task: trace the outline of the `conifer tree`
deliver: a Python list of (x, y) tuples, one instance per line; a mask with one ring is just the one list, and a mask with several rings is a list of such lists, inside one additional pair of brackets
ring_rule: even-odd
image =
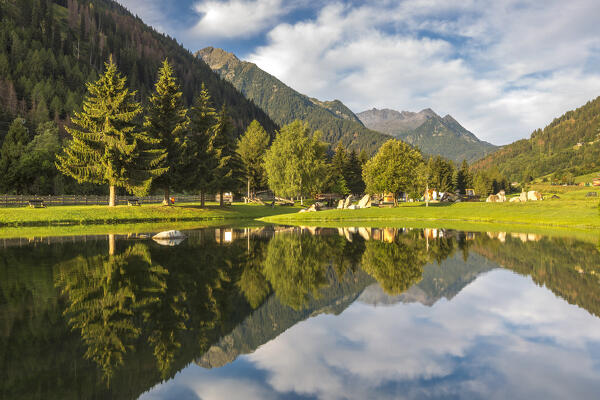
[(149, 106), (145, 118), (144, 127), (152, 138), (158, 141), (158, 147), (165, 152), (166, 156), (161, 163), (161, 167), (168, 168), (167, 172), (153, 181), (153, 186), (164, 190), (164, 196), (163, 205), (170, 205), (169, 198), (170, 189), (179, 183), (181, 179), (178, 175), (181, 171), (181, 151), (184, 144), (185, 132), (188, 127), (187, 111), (182, 103), (182, 94), (174, 76), (174, 72), (167, 59), (165, 59), (159, 71), (154, 93), (149, 100)]
[(211, 142), (213, 132), (213, 128), (217, 120), (216, 110), (212, 107), (210, 95), (203, 84), (200, 93), (196, 98), (193, 106), (190, 111), (190, 128), (187, 133), (186, 142), (183, 151), (183, 162), (185, 166), (183, 169), (183, 183), (187, 188), (201, 190), (201, 206), (204, 207), (205, 194), (211, 187), (213, 171), (216, 166), (216, 159)]
[(240, 157), (235, 148), (235, 143), (233, 137), (231, 122), (225, 105), (223, 105), (216, 122), (212, 130), (213, 133), (210, 144), (216, 160), (216, 166), (213, 171), (213, 177), (212, 186), (220, 195), (220, 205), (223, 206), (223, 194), (225, 190), (235, 191), (239, 189), (243, 181), (243, 174), (244, 168)]
[(362, 175), (363, 164), (360, 160), (358, 155), (354, 149), (349, 153), (348, 160), (346, 170), (346, 179), (350, 192), (356, 194), (360, 194), (364, 193), (365, 189), (365, 184), (363, 180)]
[(244, 165), (247, 182), (247, 197), (251, 198), (251, 189), (255, 189), (265, 182), (265, 172), (263, 162), (263, 157), (268, 147), (270, 138), (268, 134), (258, 121), (254, 120), (248, 127), (245, 133), (237, 142), (237, 151)]
[(158, 142), (140, 129), (139, 118), (142, 111), (141, 105), (134, 100), (136, 92), (130, 92), (126, 87), (126, 78), (121, 76), (111, 57), (105, 65), (106, 70), (96, 82), (87, 84), (88, 94), (83, 104), (83, 112), (75, 113), (72, 119), (73, 126), (67, 129), (73, 138), (62, 155), (57, 156), (57, 168), (64, 174), (72, 177), (79, 182), (89, 182), (99, 184), (108, 184), (110, 191), (109, 206), (116, 205), (116, 188), (121, 187), (132, 193), (141, 194), (149, 190), (152, 179), (167, 171), (160, 165), (166, 156), (165, 152), (156, 148)]
[(19, 173), (18, 165), (29, 140), (29, 133), (25, 124), (25, 120), (21, 118), (16, 118), (12, 123), (2, 145), (0, 152), (0, 187), (4, 193), (11, 192), (17, 192), (18, 189)]

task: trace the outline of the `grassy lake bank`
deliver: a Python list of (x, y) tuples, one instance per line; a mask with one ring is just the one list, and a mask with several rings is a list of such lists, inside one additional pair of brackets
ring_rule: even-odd
[(482, 202), (452, 203), (443, 203), (431, 204), (427, 207), (422, 203), (404, 203), (395, 208), (374, 208), (355, 210), (328, 210), (310, 213), (290, 213), (265, 217), (260, 221), (282, 224), (309, 224), (317, 225), (337, 223), (346, 225), (351, 224), (381, 224), (388, 225), (411, 221), (418, 221), (422, 223), (434, 223), (441, 226), (450, 223), (476, 223), (529, 226), (536, 226), (550, 228), (559, 228), (595, 230), (600, 228), (600, 218), (598, 212), (598, 200), (551, 200), (539, 202), (515, 203), (488, 203)]
[(191, 203), (172, 206), (152, 205), (143, 205), (138, 207), (120, 206), (113, 207), (103, 206), (62, 206), (43, 208), (0, 208), (0, 227), (34, 227), (70, 225), (99, 225), (174, 222), (201, 222), (243, 220), (253, 220), (285, 213), (295, 213), (299, 208), (293, 207), (272, 207), (256, 205), (248, 205), (240, 203), (229, 206), (220, 207), (215, 204), (208, 204), (204, 209), (198, 204)]

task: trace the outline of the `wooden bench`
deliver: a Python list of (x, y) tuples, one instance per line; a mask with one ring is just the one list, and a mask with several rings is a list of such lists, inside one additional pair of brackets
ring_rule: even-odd
[(128, 199), (127, 202), (128, 206), (139, 206), (141, 205), (139, 201), (139, 199), (135, 198), (131, 199)]
[(39, 199), (29, 199), (28, 202), (29, 207), (34, 208), (45, 208), (45, 206), (43, 200)]

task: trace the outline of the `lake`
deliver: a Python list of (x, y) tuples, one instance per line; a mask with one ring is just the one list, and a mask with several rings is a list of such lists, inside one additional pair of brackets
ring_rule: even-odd
[(155, 242), (146, 234), (65, 237), (34, 239), (0, 239), (0, 399), (398, 399), (596, 399), (600, 390), (600, 256), (598, 239), (575, 238), (527, 233), (471, 232), (437, 229), (307, 228), (265, 226), (239, 229), (215, 228), (185, 231), (186, 240)]

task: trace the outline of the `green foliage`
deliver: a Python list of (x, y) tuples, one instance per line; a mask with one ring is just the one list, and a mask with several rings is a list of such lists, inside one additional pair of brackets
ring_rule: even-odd
[[(212, 172), (212, 187), (218, 192), (222, 194), (224, 190), (236, 191), (243, 186), (244, 168), (242, 161), (239, 155), (236, 151), (232, 128), (229, 115), (224, 104), (212, 129), (212, 135), (210, 143), (210, 153), (214, 155), (216, 161), (215, 166)], [(221, 196), (221, 206), (223, 203), (223, 196)]]
[(282, 128), (265, 154), (265, 169), (267, 174), (269, 187), (278, 195), (286, 197), (305, 196), (318, 193), (324, 186), (326, 177), (325, 148), (320, 141), (320, 134), (316, 132), (311, 134), (308, 125), (299, 121), (295, 121)]
[(266, 251), (263, 272), (280, 301), (296, 310), (304, 308), (311, 297), (319, 298), (319, 289), (326, 286), (328, 282), (325, 269), (323, 264), (328, 255), (325, 243), (318, 237), (310, 235), (276, 235), (269, 243)]
[[(238, 136), (252, 120), (258, 120), (268, 132), (273, 133), (277, 127), (264, 112), (211, 70), (207, 65), (197, 59), (173, 39), (157, 32), (113, 0), (3, 0), (2, 5), (2, 22), (0, 26), (0, 142), (6, 134), (10, 123), (17, 117), (23, 117), (31, 132), (38, 124), (54, 120), (59, 128), (61, 137), (65, 136), (63, 126), (69, 126), (75, 111), (81, 110), (87, 82), (96, 80), (106, 61), (112, 53), (115, 62), (127, 78), (131, 88), (138, 93), (137, 98), (146, 103), (155, 87), (156, 72), (166, 58), (170, 60), (173, 72), (181, 84), (181, 103), (190, 106), (204, 84), (218, 104), (227, 103), (233, 123), (233, 135)], [(76, 184), (74, 180), (64, 178), (55, 170), (53, 179), (65, 181), (54, 187), (70, 193), (102, 193), (104, 188), (88, 184)], [(32, 193), (39, 189), (18, 184), (7, 189), (11, 192)]]
[(453, 184), (453, 177), (455, 170), (454, 164), (452, 162), (445, 159), (440, 156), (436, 156), (435, 158), (430, 158), (428, 162), (428, 167), (431, 175), (430, 186), (440, 192), (453, 192), (455, 188)]
[(398, 295), (404, 292), (414, 284), (421, 280), (423, 272), (423, 266), (429, 261), (423, 243), (409, 240), (405, 241), (400, 240), (390, 243), (375, 241), (367, 241), (361, 264), (363, 269), (377, 280), (386, 293), (393, 296)]
[(267, 180), (265, 171), (263, 158), (269, 144), (270, 137), (258, 121), (254, 120), (248, 127), (245, 133), (238, 139), (237, 146), (237, 151), (244, 165), (246, 178), (248, 182), (248, 190), (255, 190), (264, 186)]
[(475, 172), (473, 180), (473, 184), (476, 195), (483, 197), (487, 197), (491, 194), (495, 194), (502, 190), (509, 194), (511, 190), (511, 186), (507, 178), (502, 175), (496, 167), (489, 170)]
[(155, 91), (150, 98), (145, 116), (144, 127), (150, 137), (157, 141), (153, 147), (164, 152), (165, 156), (157, 166), (166, 170), (163, 174), (154, 179), (152, 186), (165, 190), (165, 199), (168, 205), (169, 189), (179, 183), (178, 174), (181, 170), (182, 157), (181, 152), (184, 145), (184, 139), (188, 124), (187, 112), (182, 103), (182, 93), (176, 81), (173, 69), (166, 58), (159, 70)]
[(153, 178), (165, 173), (166, 169), (160, 165), (165, 156), (164, 151), (154, 148), (158, 141), (149, 137), (146, 132), (141, 131), (137, 121), (142, 111), (140, 104), (135, 101), (136, 92), (130, 92), (126, 87), (126, 78), (121, 76), (112, 59), (106, 64), (106, 70), (96, 82), (88, 84), (88, 95), (84, 103), (82, 113), (76, 113), (72, 121), (73, 127), (67, 129), (72, 136), (72, 140), (61, 155), (57, 156), (57, 168), (64, 174), (72, 177), (79, 182), (88, 182), (124, 188), (132, 193), (143, 193), (148, 191)]
[(182, 151), (182, 161), (183, 165), (182, 170), (182, 185), (189, 190), (199, 190), (205, 192), (210, 189), (212, 181), (211, 175), (216, 165), (216, 158), (211, 144), (212, 132), (217, 120), (217, 114), (211, 103), (211, 99), (207, 89), (202, 85), (202, 89), (196, 98), (193, 106), (190, 110), (190, 128), (187, 136), (185, 140), (185, 145)]
[(21, 157), (18, 168), (22, 185), (20, 192), (29, 192), (35, 194), (50, 194), (59, 192), (64, 185), (64, 181), (61, 176), (56, 176), (56, 166), (55, 168), (56, 155), (60, 153), (62, 149), (62, 144), (59, 135), (58, 127), (52, 122), (47, 122), (39, 125), (32, 141), (28, 144), (25, 152)]
[(0, 181), (1, 189), (6, 193), (15, 192), (20, 189), (19, 172), (19, 162), (25, 151), (27, 143), (29, 142), (29, 133), (24, 119), (17, 118), (12, 123), (0, 149), (0, 172), (1, 176)]
[(396, 201), (398, 193), (404, 192), (408, 192), (416, 178), (416, 168), (422, 161), (422, 157), (418, 150), (411, 147), (405, 143), (395, 139), (391, 139), (384, 144), (373, 158), (366, 163), (363, 170), (363, 178), (366, 184), (366, 191), (372, 194), (392, 192)]
[(488, 169), (494, 166), (498, 168), (499, 172), (512, 181), (528, 183), (531, 179), (554, 173), (562, 175), (570, 172), (575, 176), (598, 171), (600, 167), (600, 135), (598, 128), (600, 121), (600, 96), (575, 110), (567, 112), (544, 128), (535, 130), (529, 139), (523, 139), (507, 145), (473, 165), (473, 169), (478, 171)]
[(463, 160), (461, 167), (454, 172), (453, 179), (453, 185), (456, 190), (461, 194), (466, 194), (465, 190), (472, 187), (473, 183), (473, 177), (469, 169), (469, 166), (466, 160)]

